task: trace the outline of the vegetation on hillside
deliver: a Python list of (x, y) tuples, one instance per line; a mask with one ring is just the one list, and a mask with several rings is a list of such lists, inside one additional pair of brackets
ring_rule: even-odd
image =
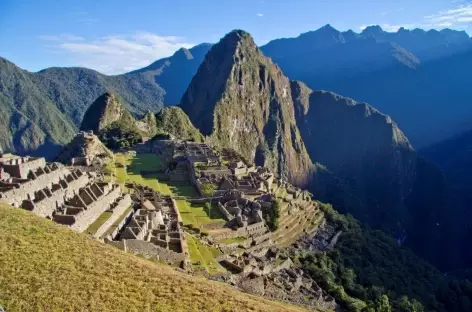
[(275, 231), (277, 230), (279, 226), (280, 210), (281, 210), (280, 205), (280, 200), (276, 198), (276, 199), (273, 200), (272, 205), (272, 209), (265, 212), (265, 220), (268, 227), (271, 231)]
[(334, 232), (343, 231), (334, 249), (326, 252), (307, 252), (300, 256), (298, 260), (305, 270), (326, 290), (345, 306), (347, 311), (392, 311), (411, 312), (434, 311), (451, 312), (470, 311), (472, 307), (472, 283), (467, 280), (460, 280), (448, 277), (423, 261), (407, 249), (398, 246), (395, 240), (383, 232), (361, 225), (352, 217), (339, 214), (329, 205), (319, 203), (321, 208), (325, 215), (329, 224), (334, 225)]
[(181, 311), (302, 311), (302, 309), (284, 304), (269, 301), (241, 293), (230, 286), (178, 273), (170, 268), (136, 257), (72, 231), (21, 209), (0, 205), (0, 282), (0, 304), (8, 311), (168, 311), (176, 312)]
[(34, 153), (47, 156), (54, 156), (61, 146), (69, 142), (75, 134), (85, 112), (88, 107), (95, 99), (108, 90), (112, 90), (122, 97), (124, 105), (134, 113), (143, 113), (149, 110), (154, 112), (163, 106), (163, 96), (164, 90), (158, 86), (151, 75), (146, 72), (115, 76), (106, 76), (92, 70), (83, 68), (51, 68), (36, 73), (32, 73), (21, 69), (5, 59), (0, 58), (0, 113), (2, 117), (0, 121), (1, 136), (0, 143), (4, 150), (17, 153), (26, 154)]
[(183, 139), (191, 141), (199, 142), (203, 142), (203, 137), (198, 129), (196, 129), (192, 123), (187, 115), (182, 110), (180, 107), (173, 106), (162, 109), (156, 116), (157, 130), (159, 135), (163, 135), (168, 134), (176, 138)]
[(73, 124), (58, 109), (52, 100), (43, 96), (43, 90), (37, 86), (32, 78), (30, 73), (21, 70), (11, 63), (1, 58), (0, 60), (0, 145), (5, 152), (14, 152), (20, 154), (25, 154), (40, 153), (46, 156), (53, 156), (58, 150), (60, 145), (67, 143), (73, 136), (76, 130)]

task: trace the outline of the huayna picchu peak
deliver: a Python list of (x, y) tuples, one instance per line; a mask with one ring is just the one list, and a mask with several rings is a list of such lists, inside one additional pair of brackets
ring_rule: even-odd
[(180, 102), (180, 106), (187, 114), (192, 122), (211, 143), (222, 148), (232, 148), (239, 152), (246, 159), (259, 165), (270, 166), (281, 176), (298, 185), (307, 185), (310, 179), (312, 163), (307, 153), (296, 124), (289, 81), (272, 61), (264, 56), (247, 32), (240, 30), (233, 30), (211, 48), (197, 72)]

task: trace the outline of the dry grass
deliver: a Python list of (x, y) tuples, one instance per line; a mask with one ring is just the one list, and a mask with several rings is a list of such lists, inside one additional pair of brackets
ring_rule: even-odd
[(34, 216), (30, 212), (0, 204), (0, 304), (10, 311), (192, 311), (302, 311), (302, 309), (281, 303), (271, 302), (239, 292), (227, 285), (181, 274), (171, 269), (131, 255), (55, 224), (48, 220)]

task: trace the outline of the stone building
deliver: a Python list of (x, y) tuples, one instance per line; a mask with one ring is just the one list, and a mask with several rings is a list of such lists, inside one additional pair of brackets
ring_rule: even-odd
[(11, 177), (23, 179), (27, 179), (28, 175), (30, 171), (35, 171), (36, 169), (45, 167), (46, 163), (45, 158), (24, 157), (20, 157), (12, 155), (10, 157), (6, 157), (2, 155), (3, 157), (0, 158), (0, 166), (4, 172), (8, 173)]
[(89, 174), (83, 172), (78, 169), (72, 170), (58, 163), (46, 164), (44, 158), (31, 160), (25, 162), (25, 158), (15, 158), (16, 160), (9, 160), (5, 166), (5, 162), (1, 164), (3, 170), (7, 169), (9, 173), (7, 178), (4, 174), (0, 184), (0, 199), (13, 206), (23, 208), (43, 217), (52, 217), (53, 212), (59, 207), (68, 199), (74, 196), (74, 191), (88, 184), (91, 178)]
[(123, 194), (119, 185), (110, 183), (99, 183), (93, 182), (75, 191), (73, 196), (65, 201), (64, 204), (57, 208), (53, 214), (53, 220), (58, 223), (69, 226), (72, 229), (79, 232), (84, 232), (104, 211), (118, 207), (128, 207), (132, 204), (129, 194)]
[(189, 255), (186, 238), (182, 228), (182, 220), (175, 200), (170, 197), (163, 197), (149, 188), (142, 186), (135, 186), (135, 191), (136, 195), (135, 199), (139, 201), (139, 207), (123, 227), (117, 239), (121, 244), (112, 243), (130, 252), (167, 261), (172, 263), (185, 261)]

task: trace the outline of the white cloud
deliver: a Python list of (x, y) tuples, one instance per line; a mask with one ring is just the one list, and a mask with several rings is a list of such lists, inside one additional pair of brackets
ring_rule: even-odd
[(432, 25), (439, 25), (447, 23), (451, 26), (458, 24), (465, 23), (472, 23), (472, 4), (461, 4), (452, 9), (440, 11), (434, 14), (425, 17), (425, 22)]
[(119, 74), (146, 66), (158, 59), (172, 55), (177, 50), (183, 47), (189, 48), (195, 45), (189, 43), (183, 38), (172, 36), (161, 36), (147, 32), (137, 32), (132, 35), (123, 35), (102, 37), (94, 40), (86, 40), (80, 37), (74, 36), (40, 36), (40, 39), (54, 43), (54, 48), (56, 52), (60, 51), (68, 57), (74, 66), (79, 66), (91, 68), (106, 74)]
[(259, 14), (255, 14), (259, 17), (263, 17), (265, 15), (261, 13), (257, 13)]

